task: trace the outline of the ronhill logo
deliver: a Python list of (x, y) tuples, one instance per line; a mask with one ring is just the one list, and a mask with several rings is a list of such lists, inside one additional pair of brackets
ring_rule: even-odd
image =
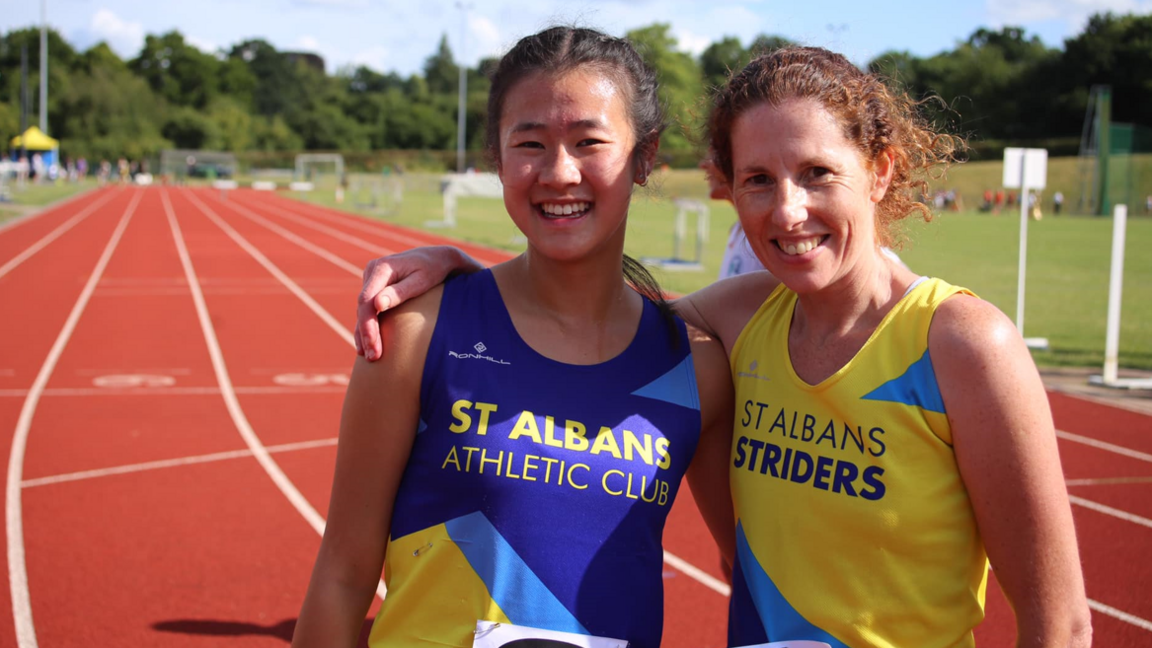
[(496, 359), (483, 353), (488, 350), (482, 341), (472, 346), (476, 353), (465, 352), (461, 354), (450, 350), (448, 353), (450, 357), (460, 359), (474, 359), (485, 360), (493, 363), (505, 365), (510, 365), (511, 363), (500, 359)]
[(762, 376), (757, 373), (758, 367), (758, 361), (752, 361), (748, 367), (748, 371), (741, 371), (737, 373), (737, 377), (747, 378), (751, 378), (764, 381), (768, 381), (771, 379), (766, 376)]

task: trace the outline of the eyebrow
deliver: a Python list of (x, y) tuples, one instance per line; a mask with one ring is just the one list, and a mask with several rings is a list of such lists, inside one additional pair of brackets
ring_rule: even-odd
[(767, 168), (759, 165), (748, 165), (734, 170), (734, 173), (741, 174), (754, 174), (767, 173)]
[[(544, 123), (538, 122), (521, 122), (514, 126), (510, 132), (517, 133), (538, 130), (544, 130), (548, 127)], [(572, 128), (585, 129), (604, 129), (603, 123), (595, 119), (582, 119), (571, 124)]]

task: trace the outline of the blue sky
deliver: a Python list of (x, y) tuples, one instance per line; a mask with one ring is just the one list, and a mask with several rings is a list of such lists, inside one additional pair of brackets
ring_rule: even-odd
[[(730, 34), (747, 43), (758, 33), (779, 34), (803, 43), (829, 47), (862, 64), (886, 49), (907, 50), (924, 57), (952, 47), (979, 27), (1022, 26), (1050, 46), (1061, 47), (1064, 39), (1079, 32), (1090, 14), (1102, 11), (1152, 13), (1152, 0), (877, 0), (772, 1), (761, 0), (467, 0), (467, 27), (456, 0), (198, 0), (190, 3), (159, 0), (47, 0), (48, 22), (81, 50), (104, 39), (125, 59), (137, 54), (145, 36), (177, 29), (201, 49), (212, 51), (258, 36), (280, 49), (312, 51), (323, 55), (331, 73), (344, 66), (364, 64), (379, 71), (417, 72), (445, 33), (454, 52), (472, 65), (482, 56), (498, 55), (518, 38), (555, 22), (581, 24), (622, 36), (626, 30), (659, 22), (669, 22), (683, 50), (698, 53), (710, 42)], [(41, 0), (4, 0), (5, 8), (0, 14), (0, 32), (40, 24)]]

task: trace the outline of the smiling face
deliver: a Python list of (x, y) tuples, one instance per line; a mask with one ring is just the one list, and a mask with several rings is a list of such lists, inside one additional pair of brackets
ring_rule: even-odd
[(816, 101), (795, 98), (776, 105), (761, 103), (738, 115), (732, 127), (733, 199), (750, 244), (761, 262), (792, 290), (804, 294), (849, 281), (867, 280), (869, 267), (877, 255), (876, 205), (884, 196), (891, 177), (891, 157), (882, 155), (871, 165), (845, 136), (837, 119)]
[(499, 154), (499, 174), (504, 187), (504, 201), (508, 213), (536, 251), (556, 260), (578, 260), (603, 249), (619, 256), (623, 247), (624, 226), (636, 171), (633, 156), (635, 138), (627, 109), (627, 96), (609, 76), (585, 66), (557, 76), (539, 72), (524, 77), (508, 92), (500, 119)]

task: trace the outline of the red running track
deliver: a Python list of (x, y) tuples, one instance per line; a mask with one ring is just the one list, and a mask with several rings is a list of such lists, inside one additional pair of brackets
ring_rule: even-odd
[[(354, 353), (350, 333), (361, 266), (377, 255), (448, 239), (293, 201), (273, 194), (240, 190), (223, 197), (207, 190), (114, 188), (96, 191), (0, 230), (0, 372), (0, 422), (8, 431), (0, 449), (7, 451), (5, 562), (10, 586), (0, 591), (0, 646), (284, 646), (288, 642), (319, 541), (318, 530), (326, 513), (340, 407)], [(1071, 490), (1098, 645), (1132, 647), (1152, 644), (1151, 569), (1145, 557), (1152, 540), (1152, 418), (1052, 392), (1064, 467)], [(667, 535), (665, 647), (724, 646), (726, 603), (715, 550), (686, 488), (671, 512)], [(976, 631), (980, 645), (1011, 645), (1012, 612), (992, 581), (986, 622)], [(508, 258), (503, 252), (460, 244), (485, 264)]]

